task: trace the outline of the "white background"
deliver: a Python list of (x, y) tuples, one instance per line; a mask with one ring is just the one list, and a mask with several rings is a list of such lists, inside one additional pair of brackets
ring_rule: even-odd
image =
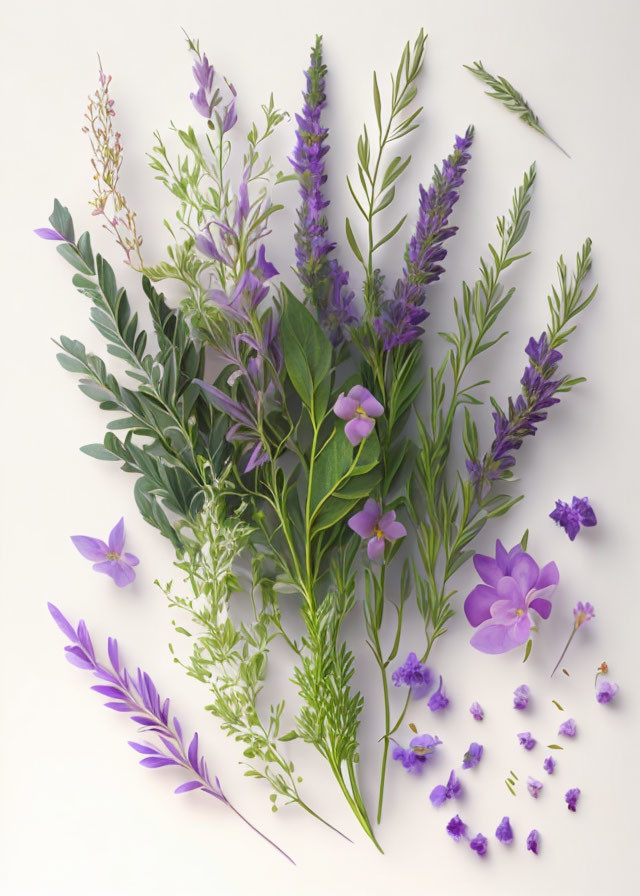
[[(3, 337), (1, 755), (0, 889), (9, 896), (298, 893), (438, 893), (604, 894), (637, 892), (638, 730), (637, 666), (638, 612), (638, 229), (637, 4), (631, 2), (394, 2), (182, 2), (26, 3), (13, 8), (3, 29), (2, 118)], [(526, 667), (520, 655), (482, 656), (468, 647), (469, 627), (459, 614), (432, 657), (453, 699), (451, 709), (437, 717), (415, 703), (410, 718), (445, 742), (422, 780), (391, 767), (380, 857), (361, 834), (310, 747), (292, 751), (305, 774), (308, 797), (355, 840), (351, 846), (290, 807), (273, 816), (262, 785), (243, 780), (235, 749), (204, 710), (206, 690), (170, 663), (171, 616), (153, 579), (173, 576), (171, 547), (138, 516), (132, 494), (133, 478), (78, 453), (79, 445), (101, 440), (106, 416), (76, 389), (73, 376), (58, 367), (50, 338), (64, 333), (103, 353), (100, 339), (88, 323), (87, 301), (72, 289), (69, 267), (30, 231), (45, 224), (55, 195), (71, 208), (79, 232), (91, 225), (95, 244), (117, 264), (118, 252), (89, 216), (90, 170), (82, 120), (85, 95), (95, 88), (97, 50), (110, 73), (126, 154), (122, 186), (138, 213), (148, 262), (161, 258), (165, 242), (161, 221), (174, 207), (144, 162), (154, 128), (201, 123), (187, 99), (193, 84), (180, 26), (194, 35), (239, 91), (240, 128), (246, 129), (271, 88), (280, 106), (296, 112), (310, 44), (316, 32), (324, 33), (329, 91), (331, 222), (339, 239), (349, 202), (343, 175), (354, 170), (355, 144), (364, 116), (371, 123), (371, 68), (385, 75), (396, 64), (404, 41), (424, 26), (430, 34), (421, 91), (425, 109), (397, 206), (415, 215), (416, 189), (470, 121), (477, 127), (472, 162), (454, 220), (462, 229), (450, 248), (445, 279), (431, 292), (430, 334), (445, 326), (462, 279), (474, 280), (478, 259), (525, 168), (536, 158), (539, 170), (526, 245), (534, 254), (510, 270), (519, 289), (505, 318), (512, 334), (478, 372), (490, 374), (499, 401), (517, 389), (528, 335), (541, 333), (546, 321), (545, 297), (561, 251), (569, 261), (587, 234), (594, 238), (594, 277), (601, 289), (566, 352), (565, 370), (588, 377), (520, 452), (518, 469), (527, 500), (484, 534), (480, 547), (489, 551), (496, 534), (512, 545), (529, 526), (531, 552), (543, 563), (555, 558), (562, 574), (553, 612)], [(189, 730), (199, 729), (205, 753), (231, 799), (297, 859), (293, 869), (220, 807), (198, 792), (175, 798), (176, 775), (141, 769), (126, 742), (135, 732), (130, 722), (102, 708), (87, 676), (62, 660), (63, 639), (46, 612), (46, 600), (56, 602), (75, 622), (83, 615), (99, 646), (115, 633), (130, 664), (147, 667)], [(126, 518), (129, 548), (142, 558), (135, 586), (120, 592), (76, 553), (68, 536), (79, 532), (104, 537), (122, 513)], [(489, 99), (462, 65), (478, 58), (520, 87), (572, 160)], [(378, 681), (363, 646), (357, 680), (369, 699), (362, 726), (362, 788), (374, 806), (380, 725)], [(529, 728), (543, 744), (552, 742), (562, 719), (550, 700), (557, 699), (578, 722), (579, 735), (560, 755), (555, 778), (541, 772), (542, 746), (527, 755), (517, 746), (514, 733)], [(444, 781), (473, 738), (485, 744), (483, 764), (464, 775), (465, 799), (436, 811), (427, 802), (431, 786)], [(547, 519), (555, 498), (591, 497), (600, 523), (572, 543)], [(548, 676), (570, 629), (572, 607), (578, 599), (594, 602), (598, 617), (576, 637), (566, 661), (572, 678)], [(485, 861), (445, 835), (445, 822), (457, 809), (473, 831), (491, 837)], [(269, 250), (281, 271), (293, 262), (292, 215), (280, 215)], [(604, 708), (595, 703), (591, 676), (604, 658), (621, 689), (616, 703)], [(509, 769), (542, 778), (546, 787), (536, 804), (521, 787), (515, 800), (502, 782)], [(511, 691), (526, 680), (533, 692), (532, 708), (522, 715), (511, 709)], [(510, 814), (517, 839), (510, 848), (499, 845), (492, 835), (502, 815)], [(562, 796), (570, 785), (583, 788), (577, 815), (567, 813)], [(272, 149), (283, 165), (294, 136), (290, 123)], [(541, 856), (526, 853), (523, 841), (532, 826), (542, 831)], [(466, 711), (473, 699), (484, 704), (487, 720), (477, 725)], [(400, 238), (388, 254), (391, 275), (397, 271), (403, 243)], [(136, 279), (119, 264), (119, 276), (140, 302)], [(475, 581), (470, 564), (457, 583), (463, 597)], [(442, 345), (431, 334), (427, 351), (441, 353)], [(420, 643), (407, 632), (405, 650)], [(292, 208), (296, 190), (282, 193)], [(486, 409), (481, 430), (490, 435)]]

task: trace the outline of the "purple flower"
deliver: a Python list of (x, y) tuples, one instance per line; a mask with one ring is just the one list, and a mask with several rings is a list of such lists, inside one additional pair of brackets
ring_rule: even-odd
[(577, 730), (577, 726), (575, 721), (572, 717), (561, 724), (558, 731), (558, 734), (572, 738), (576, 736)]
[(466, 825), (457, 814), (448, 823), (446, 829), (448, 833), (454, 840), (458, 841), (462, 838), (466, 837)]
[(538, 855), (539, 847), (539, 841), (540, 837), (539, 832), (534, 828), (529, 834), (527, 838), (526, 845), (528, 851), (532, 851), (536, 855)]
[(387, 542), (392, 542), (407, 535), (404, 525), (397, 521), (395, 511), (389, 511), (383, 515), (380, 505), (373, 499), (368, 499), (365, 504), (363, 510), (358, 512), (348, 520), (348, 526), (362, 538), (368, 540), (367, 553), (370, 560), (375, 561), (382, 560)]
[(374, 321), (374, 329), (382, 341), (384, 351), (390, 351), (393, 347), (413, 342), (424, 332), (419, 325), (428, 317), (428, 313), (423, 307), (428, 286), (439, 280), (444, 270), (441, 264), (448, 252), (442, 245), (457, 232), (457, 227), (449, 226), (448, 220), (459, 197), (457, 190), (462, 185), (467, 165), (470, 159), (469, 151), (473, 140), (473, 128), (469, 128), (464, 137), (456, 137), (453, 152), (443, 161), (441, 170), (436, 167), (431, 185), (426, 190), (420, 185), (419, 215), (416, 230), (407, 247), (403, 276), (397, 281), (392, 298), (383, 303), (379, 315)]
[(393, 759), (401, 762), (404, 768), (411, 773), (421, 773), (424, 765), (428, 760), (434, 751), (436, 746), (443, 744), (441, 740), (428, 734), (415, 736), (410, 742), (409, 748), (405, 749), (396, 744), (392, 754)]
[(549, 756), (544, 759), (543, 766), (544, 770), (549, 774), (553, 774), (555, 770), (556, 764), (556, 760), (551, 756)]
[(573, 611), (574, 619), (574, 628), (576, 629), (586, 622), (590, 621), (595, 615), (594, 607), (588, 602), (584, 604), (579, 601)]
[(537, 799), (540, 792), (543, 787), (543, 783), (539, 781), (530, 776), (527, 779), (527, 789), (530, 795), (535, 799)]
[(397, 668), (392, 674), (392, 681), (397, 688), (403, 685), (409, 686), (414, 697), (419, 698), (426, 695), (433, 682), (431, 670), (420, 662), (414, 652), (410, 652), (405, 663)]
[(472, 626), (477, 627), (486, 623), (472, 638), (470, 642), (477, 649), (490, 654), (502, 653), (527, 642), (533, 622), (529, 614), (533, 610), (545, 620), (549, 617), (552, 607), (550, 599), (559, 581), (559, 574), (556, 564), (552, 562), (540, 569), (532, 557), (520, 548), (514, 548), (507, 554), (501, 543), (497, 542), (495, 559), (481, 555), (474, 556), (474, 565), (484, 583), (476, 586), (466, 598), (464, 606), (465, 615)]
[(484, 713), (483, 709), (478, 702), (473, 702), (469, 709), (469, 711), (473, 717), (476, 721), (482, 721), (484, 717)]
[(345, 428), (345, 434), (352, 445), (356, 446), (370, 435), (375, 426), (375, 419), (381, 416), (384, 412), (384, 408), (376, 398), (362, 385), (353, 386), (347, 395), (341, 393), (336, 401), (333, 409), (335, 414), (341, 419), (347, 421)]
[(476, 852), (480, 856), (484, 856), (487, 852), (487, 847), (488, 841), (486, 837), (480, 833), (471, 840), (469, 844), (470, 848)]
[(510, 823), (509, 817), (505, 816), (497, 827), (495, 834), (496, 838), (502, 843), (507, 844), (513, 842), (513, 832)]
[(571, 541), (573, 541), (580, 530), (581, 526), (590, 527), (597, 525), (597, 520), (595, 514), (587, 497), (580, 499), (574, 496), (571, 505), (557, 499), (555, 508), (549, 516), (566, 531)]
[(530, 689), (524, 684), (515, 689), (514, 694), (514, 699), (513, 704), (515, 709), (520, 710), (524, 710), (528, 705), (530, 697)]
[(565, 800), (567, 804), (569, 811), (576, 812), (576, 808), (579, 797), (581, 792), (579, 788), (572, 788), (566, 792), (565, 796)]
[(134, 581), (136, 574), (133, 567), (139, 565), (139, 559), (132, 554), (123, 552), (125, 542), (124, 523), (124, 518), (121, 518), (111, 531), (108, 540), (108, 544), (99, 539), (86, 536), (71, 536), (71, 540), (83, 557), (94, 562), (93, 569), (97, 572), (109, 575), (118, 587), (123, 587)]
[(446, 708), (450, 703), (449, 699), (446, 696), (443, 689), (443, 679), (440, 675), (438, 688), (431, 697), (428, 702), (429, 709), (432, 711), (439, 711)]
[(434, 788), (430, 795), (430, 800), (434, 807), (439, 807), (447, 800), (459, 797), (462, 789), (461, 783), (452, 769), (446, 785), (439, 785)]
[(475, 767), (481, 760), (483, 753), (483, 746), (475, 742), (472, 742), (469, 747), (468, 751), (464, 755), (462, 765), (462, 769), (469, 769)]
[[(234, 87), (226, 79), (216, 79), (214, 67), (209, 63), (206, 55), (200, 56), (198, 52), (192, 71), (198, 88), (196, 92), (190, 94), (190, 98), (197, 112), (205, 118), (211, 120), (216, 109), (223, 102), (222, 113), (216, 111), (216, 118), (223, 134), (229, 131), (237, 121), (235, 106), (237, 93)], [(223, 101), (223, 91), (226, 95), (226, 102)]]
[(618, 684), (609, 682), (601, 678), (596, 687), (596, 701), (602, 704), (608, 704), (615, 696), (619, 689)]
[(518, 741), (525, 749), (525, 750), (529, 751), (533, 749), (537, 742), (532, 736), (530, 732), (524, 732), (517, 734)]

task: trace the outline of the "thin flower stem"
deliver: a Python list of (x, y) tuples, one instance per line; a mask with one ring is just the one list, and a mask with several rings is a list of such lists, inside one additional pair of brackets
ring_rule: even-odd
[(263, 839), (272, 846), (285, 858), (292, 864), (295, 865), (295, 861), (282, 849), (266, 835), (255, 826), (246, 818), (225, 798), (225, 805), (229, 808), (246, 824)]
[(571, 634), (563, 650), (557, 663), (552, 672), (550, 677), (553, 677), (564, 657), (579, 627), (575, 626), (574, 627)]

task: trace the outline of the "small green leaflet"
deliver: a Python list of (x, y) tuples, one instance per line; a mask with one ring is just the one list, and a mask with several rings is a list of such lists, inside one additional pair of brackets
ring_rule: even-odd
[(564, 711), (563, 707), (559, 704), (559, 702), (555, 700), (552, 700), (552, 702), (560, 711)]

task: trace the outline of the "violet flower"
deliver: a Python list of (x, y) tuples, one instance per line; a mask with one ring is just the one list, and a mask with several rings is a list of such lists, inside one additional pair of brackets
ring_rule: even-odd
[(434, 737), (428, 734), (415, 736), (411, 741), (407, 750), (396, 743), (392, 755), (393, 759), (401, 762), (404, 768), (410, 773), (418, 774), (422, 772), (423, 768), (438, 745), (443, 743), (437, 736)]
[(540, 837), (539, 832), (534, 828), (529, 834), (526, 842), (527, 850), (532, 852), (536, 855), (538, 855), (539, 849), (539, 843)]
[(510, 823), (509, 817), (505, 816), (497, 827), (495, 834), (496, 838), (502, 843), (507, 844), (513, 842), (513, 832)]
[(528, 775), (527, 782), (527, 789), (530, 795), (535, 799), (537, 799), (541, 790), (542, 790), (543, 786), (542, 782), (539, 781)]
[(559, 573), (555, 563), (549, 563), (541, 569), (529, 554), (515, 548), (507, 554), (501, 543), (497, 542), (495, 559), (481, 555), (474, 556), (474, 565), (484, 583), (475, 587), (466, 598), (464, 606), (465, 615), (472, 626), (477, 627), (486, 623), (472, 638), (470, 644), (485, 653), (496, 654), (505, 652), (528, 641), (533, 623), (529, 613), (534, 610), (542, 619), (548, 619), (552, 609), (551, 598), (559, 581)]
[(83, 557), (93, 562), (93, 569), (97, 572), (110, 576), (118, 587), (123, 587), (133, 582), (136, 576), (133, 568), (139, 564), (139, 560), (135, 555), (123, 552), (125, 541), (124, 518), (121, 518), (111, 531), (108, 538), (108, 544), (99, 539), (87, 536), (71, 536), (71, 540)]
[[(192, 69), (197, 88), (196, 92), (190, 94), (190, 98), (196, 111), (210, 122), (213, 118), (215, 109), (215, 115), (222, 133), (228, 132), (237, 122), (235, 107), (237, 93), (234, 87), (224, 78), (224, 83), (215, 77), (215, 70), (208, 60), (206, 54), (202, 56), (198, 53)], [(223, 102), (223, 92), (227, 94), (227, 102)], [(222, 113), (216, 108), (222, 103)]]
[(484, 711), (478, 702), (474, 701), (470, 706), (469, 711), (473, 717), (477, 721), (482, 721), (484, 717)]
[(484, 856), (487, 852), (487, 847), (488, 841), (486, 837), (480, 833), (471, 840), (469, 844), (470, 848), (478, 854), (478, 856)]
[(576, 736), (577, 730), (577, 726), (575, 721), (572, 717), (561, 724), (557, 734), (572, 738)]
[(444, 270), (441, 264), (448, 252), (442, 245), (457, 232), (457, 227), (449, 226), (449, 218), (459, 197), (457, 190), (463, 183), (466, 167), (471, 157), (469, 152), (473, 138), (473, 128), (469, 127), (463, 137), (456, 136), (453, 152), (442, 162), (442, 170), (435, 168), (432, 182), (427, 190), (420, 186), (419, 216), (416, 230), (407, 247), (403, 276), (397, 281), (392, 298), (382, 303), (379, 316), (374, 320), (374, 328), (382, 343), (383, 351), (417, 340), (424, 331), (420, 324), (428, 317), (428, 312), (422, 307), (425, 302), (427, 287), (439, 279)]
[(555, 770), (556, 765), (556, 761), (553, 756), (549, 756), (544, 759), (543, 766), (544, 770), (549, 774), (553, 774)]
[(581, 792), (579, 788), (572, 788), (566, 792), (565, 796), (565, 800), (569, 811), (576, 812), (576, 808), (579, 797)]
[(444, 709), (450, 704), (450, 700), (446, 696), (444, 692), (442, 675), (439, 678), (439, 684), (438, 688), (431, 697), (428, 702), (429, 709), (434, 712)]
[(533, 738), (530, 732), (523, 732), (516, 735), (521, 746), (523, 746), (525, 750), (529, 751), (533, 749), (537, 742), (535, 738)]
[(468, 751), (464, 755), (462, 765), (462, 769), (467, 769), (474, 768), (481, 760), (483, 753), (483, 746), (475, 742), (472, 742), (469, 747)]
[(348, 520), (348, 526), (362, 538), (368, 540), (367, 549), (368, 558), (372, 561), (383, 561), (386, 544), (406, 536), (407, 532), (403, 524), (397, 521), (395, 511), (389, 511), (383, 515), (380, 505), (373, 499), (367, 499), (363, 509), (357, 513)]
[(596, 686), (596, 699), (599, 704), (608, 704), (616, 695), (619, 689), (618, 684), (609, 682), (601, 679)]
[(446, 785), (438, 785), (432, 789), (429, 799), (434, 807), (439, 807), (447, 800), (459, 797), (462, 790), (462, 785), (452, 769)]
[(371, 434), (375, 426), (375, 419), (379, 417), (384, 413), (384, 409), (380, 402), (362, 385), (353, 386), (347, 395), (341, 393), (335, 403), (333, 411), (340, 419), (347, 421), (345, 428), (345, 435), (354, 447), (358, 445)]
[(101, 664), (97, 659), (89, 633), (82, 619), (75, 630), (54, 604), (48, 603), (48, 608), (56, 624), (71, 643), (65, 647), (65, 654), (69, 662), (81, 669), (92, 672), (101, 683), (90, 688), (108, 699), (104, 706), (121, 713), (128, 713), (133, 721), (146, 733), (154, 735), (157, 739), (153, 744), (148, 742), (129, 742), (130, 746), (145, 757), (139, 761), (142, 766), (153, 769), (169, 766), (175, 766), (187, 772), (188, 780), (173, 791), (178, 794), (198, 789), (211, 796), (230, 809), (288, 860), (292, 861), (288, 855), (250, 823), (229, 801), (224, 794), (217, 775), (212, 782), (205, 759), (199, 756), (198, 737), (196, 732), (187, 748), (177, 716), (170, 718), (170, 699), (162, 700), (150, 676), (139, 668), (134, 676), (121, 664), (117, 640), (108, 638), (108, 654), (110, 667)]
[(514, 694), (514, 699), (513, 704), (515, 709), (520, 710), (524, 710), (528, 705), (530, 697), (530, 691), (527, 685), (524, 684), (515, 689)]
[(581, 526), (588, 527), (593, 527), (598, 523), (595, 514), (587, 497), (580, 499), (574, 496), (571, 504), (557, 500), (555, 508), (549, 516), (552, 519), (565, 530), (571, 541), (573, 541), (580, 530)]
[(553, 676), (563, 659), (576, 633), (584, 623), (591, 621), (595, 616), (595, 612), (593, 606), (589, 603), (584, 604), (579, 601), (573, 611), (574, 619), (574, 624), (571, 633), (558, 661), (555, 666), (551, 674)]
[(458, 841), (462, 838), (466, 838), (466, 832), (467, 826), (461, 819), (459, 815), (455, 815), (448, 823), (446, 829), (448, 834), (456, 841)]
[(409, 686), (414, 697), (418, 699), (426, 694), (430, 688), (433, 682), (432, 672), (428, 667), (420, 662), (414, 652), (410, 652), (404, 664), (398, 667), (392, 674), (392, 681), (397, 688), (403, 685)]

